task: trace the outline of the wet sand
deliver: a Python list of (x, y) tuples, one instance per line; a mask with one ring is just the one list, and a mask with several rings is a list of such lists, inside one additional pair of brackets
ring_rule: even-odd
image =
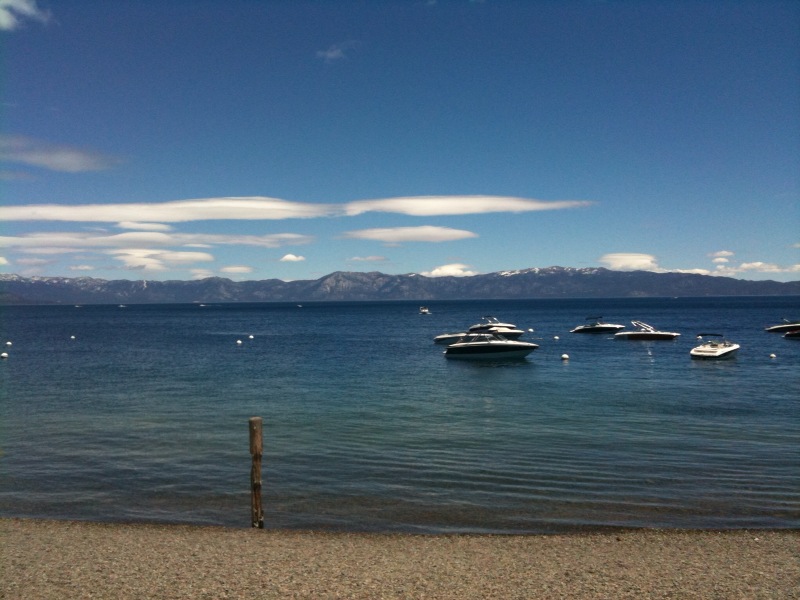
[(0, 519), (0, 599), (130, 598), (314, 598), (537, 599), (560, 598), (787, 599), (800, 598), (800, 531), (693, 532), (653, 530), (561, 535), (407, 535), (280, 531), (172, 525), (114, 524), (46, 520)]

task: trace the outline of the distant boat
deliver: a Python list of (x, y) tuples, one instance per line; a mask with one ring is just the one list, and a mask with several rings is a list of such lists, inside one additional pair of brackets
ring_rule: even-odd
[(420, 306), (419, 309), (419, 314), (427, 315), (432, 314), (427, 306)]
[(538, 348), (537, 344), (515, 340), (509, 340), (500, 335), (489, 333), (470, 333), (455, 343), (448, 345), (444, 352), (445, 357), (450, 359), (489, 360), (519, 359), (523, 358)]
[(776, 333), (780, 333), (787, 332), (795, 330), (800, 330), (800, 321), (790, 321), (784, 318), (782, 324), (775, 325), (765, 328), (765, 332)]
[(576, 327), (569, 332), (572, 333), (600, 333), (615, 332), (624, 329), (624, 325), (602, 322), (602, 316), (591, 316), (586, 318), (590, 323)]
[(699, 333), (698, 338), (708, 337), (721, 338), (707, 340), (698, 346), (691, 349), (690, 354), (693, 359), (723, 359), (732, 358), (740, 348), (741, 345), (725, 340), (721, 334), (713, 333)]
[(640, 321), (632, 321), (632, 324), (638, 329), (631, 331), (622, 331), (614, 334), (615, 339), (640, 340), (670, 340), (680, 336), (680, 333), (673, 332), (659, 331), (650, 325)]

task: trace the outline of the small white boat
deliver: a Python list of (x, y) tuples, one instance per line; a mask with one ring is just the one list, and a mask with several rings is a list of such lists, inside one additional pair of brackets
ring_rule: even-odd
[(615, 332), (624, 329), (625, 325), (601, 322), (602, 316), (594, 316), (586, 318), (591, 322), (584, 325), (579, 326), (571, 330), (570, 333), (602, 333)]
[(722, 334), (710, 333), (699, 333), (698, 340), (707, 337), (720, 338), (706, 340), (701, 344), (691, 349), (690, 354), (693, 359), (723, 359), (732, 358), (740, 348), (740, 345), (724, 339)]
[(791, 331), (796, 330), (800, 330), (800, 321), (790, 321), (784, 318), (782, 324), (775, 325), (765, 328), (765, 332), (776, 333), (782, 333)]
[(469, 333), (495, 333), (501, 335), (507, 339), (515, 340), (524, 334), (523, 330), (517, 328), (515, 324), (503, 322), (499, 321), (495, 316), (486, 316), (482, 317), (482, 321), (469, 327), (468, 330)]
[(427, 306), (420, 306), (419, 309), (419, 314), (427, 315), (432, 314)]
[(640, 321), (631, 321), (636, 329), (631, 331), (622, 331), (614, 334), (615, 339), (638, 340), (670, 340), (680, 336), (681, 333), (661, 331), (657, 330), (650, 325)]
[(520, 359), (525, 357), (538, 348), (537, 344), (515, 340), (510, 340), (500, 335), (491, 333), (468, 333), (463, 338), (447, 347), (444, 352), (445, 358), (477, 360), (493, 360)]

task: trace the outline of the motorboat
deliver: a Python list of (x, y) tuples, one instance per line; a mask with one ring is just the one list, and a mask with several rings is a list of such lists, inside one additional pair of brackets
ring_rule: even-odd
[(706, 340), (701, 344), (691, 349), (690, 354), (693, 359), (724, 359), (733, 357), (739, 349), (741, 345), (725, 340), (722, 334), (712, 333), (699, 333), (698, 340), (706, 337), (719, 338)]
[(429, 315), (432, 314), (427, 306), (420, 306), (419, 309), (419, 314), (425, 315)]
[(495, 333), (500, 335), (509, 340), (515, 340), (524, 334), (524, 331), (518, 328), (515, 324), (503, 322), (493, 316), (487, 316), (482, 317), (481, 322), (473, 325), (468, 328), (468, 333)]
[(632, 323), (636, 330), (628, 331), (622, 331), (614, 334), (615, 339), (638, 340), (670, 340), (680, 336), (681, 333), (661, 331), (657, 330), (652, 326), (643, 322), (634, 320)]
[(601, 333), (616, 332), (626, 327), (624, 325), (602, 322), (602, 316), (593, 316), (585, 318), (590, 322), (584, 325), (579, 326), (571, 330), (570, 333)]
[(800, 339), (800, 329), (790, 331), (786, 332), (783, 336), (784, 338), (795, 339)]
[(438, 335), (433, 338), (434, 344), (447, 345), (457, 342), (460, 339), (468, 334), (465, 332), (459, 332), (457, 333), (445, 333)]
[(775, 325), (765, 328), (765, 332), (776, 333), (783, 333), (795, 330), (800, 330), (800, 321), (790, 321), (784, 318), (783, 323)]
[(468, 333), (460, 340), (447, 346), (444, 352), (446, 358), (458, 359), (487, 360), (522, 359), (539, 347), (537, 344), (515, 340), (508, 339), (499, 334), (483, 332), (485, 333)]

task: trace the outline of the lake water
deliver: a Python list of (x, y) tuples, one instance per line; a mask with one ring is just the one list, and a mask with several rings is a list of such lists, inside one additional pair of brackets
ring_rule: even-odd
[[(765, 326), (800, 317), (800, 297), (776, 298), (630, 299), (430, 302), (431, 315), (418, 315), (418, 302), (356, 303), (1, 307), (0, 343), (13, 342), (0, 366), (0, 516), (250, 526), (248, 418), (264, 418), (264, 498), (266, 527), (418, 532), (550, 532), (617, 527), (714, 528), (800, 528), (800, 342), (762, 331)], [(522, 337), (541, 346), (521, 362), (481, 363), (446, 360), (432, 338), (441, 332), (462, 330), (488, 313), (534, 331)], [(628, 326), (633, 318), (683, 335), (673, 342), (622, 342), (609, 335), (576, 335), (568, 331), (595, 313)], [(743, 346), (736, 358), (726, 361), (693, 361), (688, 354), (700, 331), (717, 331)]]

